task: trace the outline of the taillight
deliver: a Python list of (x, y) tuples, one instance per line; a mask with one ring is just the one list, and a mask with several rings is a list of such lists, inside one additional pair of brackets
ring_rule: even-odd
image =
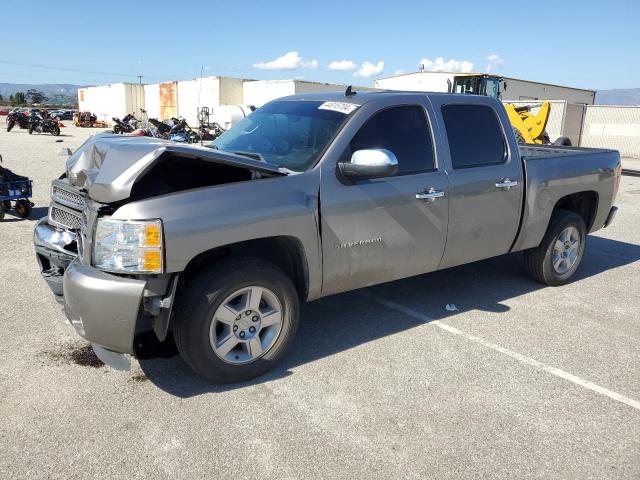
[(619, 189), (621, 181), (622, 173), (622, 167), (621, 163), (619, 163), (615, 170), (615, 182), (614, 191), (613, 195), (612, 202), (616, 199)]

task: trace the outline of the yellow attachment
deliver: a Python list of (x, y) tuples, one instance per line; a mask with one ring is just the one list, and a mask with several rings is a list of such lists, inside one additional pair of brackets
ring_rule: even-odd
[(514, 105), (505, 103), (505, 107), (512, 126), (520, 132), (526, 143), (537, 144), (542, 144), (544, 139), (544, 134), (549, 117), (551, 105), (548, 101), (542, 103), (537, 114), (533, 115), (530, 110), (524, 110), (518, 111)]

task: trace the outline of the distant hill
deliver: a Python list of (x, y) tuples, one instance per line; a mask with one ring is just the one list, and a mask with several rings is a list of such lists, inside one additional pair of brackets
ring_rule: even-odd
[(84, 87), (83, 85), (65, 84), (24, 84), (0, 83), (0, 94), (6, 101), (12, 93), (21, 92), (25, 93), (30, 89), (35, 89), (44, 93), (50, 99), (45, 103), (50, 105), (61, 104), (77, 104), (77, 90)]
[(600, 90), (596, 92), (595, 101), (596, 104), (613, 105), (640, 105), (640, 88), (634, 88), (632, 89), (622, 89)]

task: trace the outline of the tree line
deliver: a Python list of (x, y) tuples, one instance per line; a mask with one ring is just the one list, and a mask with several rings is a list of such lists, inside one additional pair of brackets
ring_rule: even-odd
[[(12, 105), (16, 106), (20, 106), (28, 104), (40, 104), (50, 99), (42, 92), (35, 89), (29, 89), (26, 93), (22, 92), (17, 92), (9, 96), (7, 100)], [(0, 103), (5, 101), (4, 97), (0, 93)]]

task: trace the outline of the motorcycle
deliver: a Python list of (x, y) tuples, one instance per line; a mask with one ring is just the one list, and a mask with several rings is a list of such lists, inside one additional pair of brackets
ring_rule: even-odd
[(26, 113), (22, 111), (14, 110), (8, 114), (6, 119), (7, 127), (7, 132), (10, 132), (17, 122), (17, 125), (22, 129), (27, 129), (29, 124), (29, 118)]
[(184, 143), (197, 143), (200, 139), (199, 134), (191, 129), (184, 118), (182, 118), (174, 122), (174, 123), (167, 135), (168, 139), (174, 141)]
[(115, 124), (113, 130), (113, 134), (122, 134), (131, 133), (138, 128), (138, 121), (133, 114), (128, 114), (121, 120), (117, 117), (111, 117)]
[(34, 131), (38, 133), (50, 133), (55, 136), (60, 135), (60, 125), (57, 118), (52, 118), (45, 112), (33, 112), (29, 118), (28, 129), (28, 133), (32, 134)]

